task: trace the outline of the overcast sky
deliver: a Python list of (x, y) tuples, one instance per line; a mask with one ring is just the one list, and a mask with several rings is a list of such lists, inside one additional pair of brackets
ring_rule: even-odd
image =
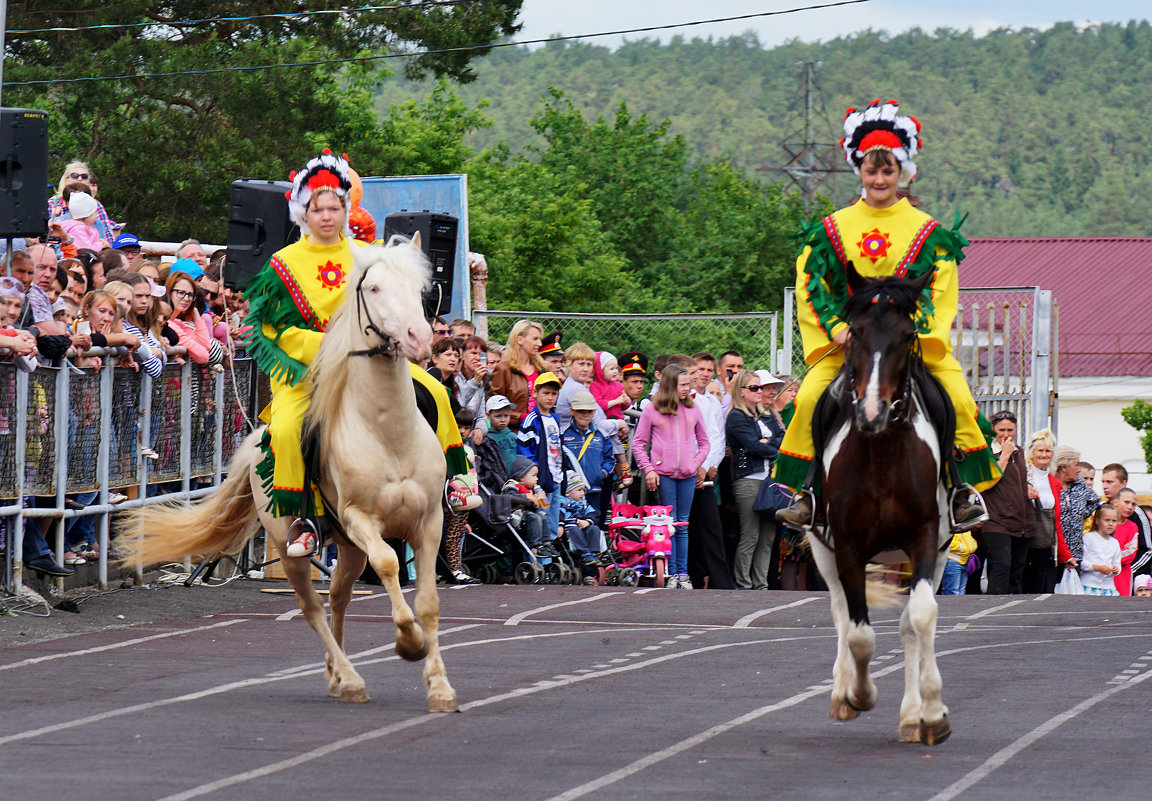
[[(917, 26), (929, 32), (942, 26), (962, 30), (970, 28), (980, 34), (1001, 27), (1046, 27), (1057, 21), (1071, 21), (1082, 24), (1148, 19), (1152, 14), (1147, 0), (1098, 0), (1089, 4), (1079, 0), (968, 0), (962, 3), (937, 0), (871, 0), (859, 4), (732, 22), (717, 23), (622, 37), (605, 37), (587, 40), (615, 47), (627, 38), (657, 37), (666, 42), (672, 36), (720, 38), (752, 30), (767, 47), (795, 38), (804, 41), (822, 41), (870, 28), (897, 33)], [(789, 9), (818, 4), (822, 0), (714, 0), (706, 3), (690, 0), (525, 0), (520, 20), (524, 25), (516, 40), (542, 38), (559, 33), (565, 36)]]

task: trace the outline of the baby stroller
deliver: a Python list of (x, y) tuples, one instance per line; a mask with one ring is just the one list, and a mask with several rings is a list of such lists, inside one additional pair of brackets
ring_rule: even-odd
[(469, 514), (473, 532), (465, 537), (462, 554), (469, 573), (485, 583), (501, 583), (509, 578), (517, 584), (580, 584), (584, 574), (577, 565), (574, 555), (563, 538), (555, 542), (560, 556), (541, 558), (532, 553), (521, 533), (522, 517), (526, 509), (535, 506), (526, 497), (501, 494), (492, 494), (482, 483), (479, 490), (485, 504)]
[(614, 564), (605, 571), (604, 583), (625, 586), (637, 586), (642, 579), (656, 587), (663, 587), (672, 547), (671, 539), (674, 526), (687, 526), (686, 522), (676, 523), (671, 516), (672, 506), (639, 506), (613, 503), (612, 508), (612, 519), (609, 525), (609, 550)]

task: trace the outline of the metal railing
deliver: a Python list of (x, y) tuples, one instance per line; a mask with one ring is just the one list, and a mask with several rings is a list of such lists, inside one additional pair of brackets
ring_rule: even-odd
[[(114, 367), (118, 349), (91, 352), (102, 357), (102, 367), (79, 369), (69, 363), (22, 372), (11, 364), (0, 364), (0, 526), (5, 538), (4, 581), (11, 594), (19, 594), (23, 577), (23, 536), (25, 521), (52, 520), (45, 537), (62, 564), (67, 522), (79, 517), (95, 515), (99, 554), (97, 583), (103, 588), (108, 582), (109, 513), (148, 504), (195, 498), (214, 492), (236, 448), (248, 431), (247, 410), (254, 406), (257, 374), (250, 359), (237, 359), (222, 371), (192, 363), (168, 365), (159, 379), (127, 368)], [(90, 503), (80, 503), (72, 496), (96, 493)], [(116, 504), (114, 494), (136, 495)]]

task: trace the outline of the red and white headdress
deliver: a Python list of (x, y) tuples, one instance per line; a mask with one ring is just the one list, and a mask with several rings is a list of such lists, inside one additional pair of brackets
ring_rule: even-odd
[(881, 148), (891, 151), (901, 167), (900, 186), (907, 186), (915, 177), (917, 170), (914, 160), (922, 145), (919, 135), (922, 126), (915, 117), (898, 115), (899, 106), (896, 100), (882, 101), (876, 98), (863, 111), (852, 107), (846, 110), (843, 126), (845, 136), (840, 142), (849, 163), (858, 175), (865, 155), (870, 150)]
[(347, 155), (335, 156), (329, 148), (324, 148), (321, 154), (309, 160), (299, 172), (295, 171), (288, 177), (292, 182), (292, 189), (286, 193), (291, 217), (303, 233), (307, 233), (306, 212), (314, 191), (322, 187), (331, 189), (348, 204), (352, 183)]

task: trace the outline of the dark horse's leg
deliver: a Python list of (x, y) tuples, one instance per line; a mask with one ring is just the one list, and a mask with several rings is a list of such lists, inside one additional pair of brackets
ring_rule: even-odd
[(849, 720), (856, 717), (859, 711), (870, 709), (875, 705), (877, 698), (876, 687), (869, 674), (868, 667), (874, 652), (875, 636), (868, 619), (865, 586), (865, 562), (843, 544), (835, 553), (814, 534), (809, 534), (808, 539), (818, 568), (829, 587), (832, 613), (837, 632), (837, 655), (833, 671), (833, 686), (830, 707), (830, 716), (838, 720)]
[[(900, 712), (899, 742), (918, 742), (931, 745), (944, 741), (951, 733), (947, 708), (942, 701), (942, 679), (937, 666), (934, 643), (938, 608), (934, 593), (943, 569), (943, 558), (939, 551), (940, 526), (947, 526), (946, 521), (937, 525), (927, 524), (918, 532), (912, 560), (913, 574), (909, 600), (901, 618), (900, 629), (905, 655), (905, 690)], [(939, 495), (942, 510), (947, 500), (941, 489)]]

